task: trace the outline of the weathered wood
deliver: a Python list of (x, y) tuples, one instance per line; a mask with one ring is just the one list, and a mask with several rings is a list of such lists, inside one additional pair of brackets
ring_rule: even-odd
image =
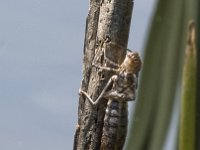
[[(133, 2), (132, 0), (102, 0), (101, 2), (98, 0), (90, 0), (90, 6), (89, 13), (87, 19), (85, 38), (84, 54), (83, 67), (83, 78), (81, 86), (81, 89), (85, 91), (90, 95), (92, 99), (96, 99), (99, 95), (112, 74), (108, 72), (101, 70), (91, 66), (94, 56), (98, 63), (104, 66), (109, 65), (105, 63), (103, 55), (98, 52), (104, 49), (106, 50), (106, 56), (113, 61), (121, 64), (125, 56), (128, 39), (131, 18)], [(74, 150), (99, 150), (101, 145), (102, 130), (104, 121), (105, 110), (107, 102), (104, 100), (102, 100), (100, 105), (96, 108), (92, 107), (92, 106), (84, 97), (80, 95), (79, 101), (78, 116), (78, 123), (74, 139)], [(107, 37), (109, 41), (102, 44)]]
[[(82, 81), (81, 86), (80, 88), (86, 91), (87, 91), (89, 81), (90, 77), (91, 67), (92, 60), (94, 56), (94, 51), (95, 47), (97, 30), (98, 22), (99, 15), (100, 3), (101, 0), (91, 0), (90, 2), (90, 6), (88, 15), (86, 21), (85, 38), (84, 45), (84, 49), (83, 68), (83, 77)], [(79, 143), (80, 128), (82, 124), (82, 121), (83, 113), (85, 110), (85, 99), (81, 96), (79, 97), (78, 116), (78, 122), (76, 128), (74, 139), (74, 144), (73, 148), (74, 150), (78, 150), (81, 145), (81, 143)]]
[[(100, 3), (101, 0), (92, 0), (90, 1), (89, 12), (86, 21), (85, 38), (84, 45), (84, 49), (83, 68), (83, 77), (81, 85), (81, 89), (88, 91), (87, 90), (90, 77), (91, 67), (92, 60), (94, 56), (94, 51), (95, 47), (97, 30), (98, 22), (99, 15)], [(74, 150), (78, 150), (81, 145), (81, 143), (79, 143), (80, 129), (82, 122), (83, 113), (85, 110), (85, 99), (81, 96), (79, 97), (78, 116), (78, 122), (76, 128), (74, 139), (74, 144), (73, 148)]]

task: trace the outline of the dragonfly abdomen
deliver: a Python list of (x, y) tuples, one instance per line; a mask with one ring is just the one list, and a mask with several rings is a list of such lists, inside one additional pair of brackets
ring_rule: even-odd
[(127, 102), (120, 102), (116, 100), (109, 100), (107, 106), (105, 115), (104, 120), (103, 132), (101, 142), (101, 150), (122, 150), (122, 148), (124, 144), (127, 132), (128, 117)]

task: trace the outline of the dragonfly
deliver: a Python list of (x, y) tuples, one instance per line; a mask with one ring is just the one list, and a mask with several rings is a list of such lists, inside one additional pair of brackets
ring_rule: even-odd
[(120, 65), (111, 60), (105, 55), (105, 50), (103, 53), (106, 61), (115, 67), (109, 67), (101, 66), (95, 63), (92, 63), (93, 66), (106, 71), (113, 72), (115, 75), (111, 76), (106, 85), (96, 100), (91, 99), (91, 98), (85, 91), (81, 90), (78, 93), (83, 94), (94, 107), (97, 107), (101, 100), (103, 98), (108, 100), (104, 118), (104, 122), (102, 135), (101, 140), (101, 150), (121, 150), (125, 142), (127, 132), (128, 116), (128, 109), (127, 102), (135, 100), (136, 96), (136, 91), (138, 83), (138, 76), (141, 69), (142, 63), (141, 59), (138, 53), (127, 49), (126, 56), (124, 60)]

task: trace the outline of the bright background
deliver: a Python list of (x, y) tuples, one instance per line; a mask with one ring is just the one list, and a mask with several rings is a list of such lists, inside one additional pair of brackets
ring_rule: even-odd
[[(0, 0), (0, 150), (65, 150), (72, 149), (76, 122), (77, 122), (78, 96), (78, 91), (82, 76), (82, 68), (83, 46), (85, 27), (85, 22), (88, 11), (89, 1), (74, 0)], [(129, 42), (129, 49), (142, 50), (145, 42), (145, 38), (150, 24), (150, 17), (152, 14), (155, 0), (135, 0)]]

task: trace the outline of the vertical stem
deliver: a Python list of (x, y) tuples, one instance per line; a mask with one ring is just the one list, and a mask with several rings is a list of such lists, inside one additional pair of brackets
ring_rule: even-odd
[(185, 53), (185, 59), (183, 73), (182, 94), (181, 109), (181, 113), (180, 132), (180, 145), (179, 149), (182, 150), (187, 150), (191, 149), (191, 150), (195, 149), (195, 122), (196, 116), (195, 118), (196, 110), (196, 104), (195, 106), (196, 100), (196, 53), (195, 32), (195, 25), (192, 21), (189, 25), (188, 41)]
[[(89, 13), (87, 19), (85, 38), (84, 56), (83, 65), (83, 78), (82, 82), (81, 89), (86, 92), (90, 95), (92, 99), (96, 99), (99, 95), (112, 74), (95, 68), (91, 66), (94, 56), (98, 63), (105, 66), (105, 62), (104, 58), (101, 53), (96, 53), (99, 51), (105, 49), (107, 57), (113, 61), (120, 64), (123, 60), (125, 56), (128, 39), (132, 11), (133, 1), (131, 0), (102, 0), (101, 2), (97, 0), (90, 0), (90, 6)], [(81, 95), (79, 99), (78, 118), (78, 123), (75, 135), (74, 142), (74, 150), (96, 150), (100, 149), (102, 132), (106, 103), (106, 101), (102, 99), (98, 107), (96, 108), (92, 107), (90, 103)], [(110, 40), (104, 44), (100, 47), (101, 43), (107, 38)]]
[[(100, 6), (100, 1), (102, 0), (90, 0), (89, 12), (86, 21), (85, 37), (84, 44), (84, 48), (83, 67), (83, 77), (82, 81), (81, 86), (80, 88), (85, 91), (87, 91), (89, 81), (90, 77), (91, 67), (92, 60), (94, 56), (96, 39), (97, 30), (99, 14)], [(80, 148), (77, 148), (81, 146), (81, 143), (79, 142), (81, 123), (82, 125), (83, 114), (85, 107), (85, 99), (81, 96), (79, 97), (78, 116), (78, 121), (74, 137), (74, 145), (73, 149), (76, 150)]]
[(198, 39), (200, 39), (200, 5), (200, 1), (198, 0), (197, 4), (198, 8), (197, 11), (198, 9), (197, 16), (198, 16), (197, 19), (197, 40), (196, 39), (197, 45), (197, 76), (196, 74), (197, 80), (197, 90), (196, 105), (196, 146), (197, 150), (200, 150), (200, 127), (199, 129), (200, 125), (200, 91), (199, 93), (200, 89), (200, 76), (199, 78), (200, 72), (200, 40), (199, 41)]

